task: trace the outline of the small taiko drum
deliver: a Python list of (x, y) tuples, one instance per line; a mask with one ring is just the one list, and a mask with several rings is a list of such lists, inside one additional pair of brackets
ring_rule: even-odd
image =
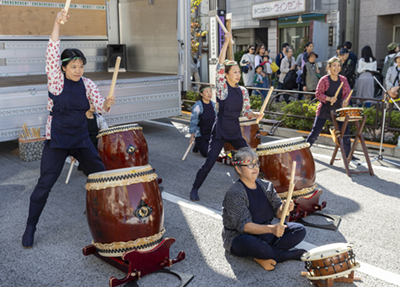
[(323, 280), (331, 278), (335, 278), (344, 277), (360, 267), (360, 264), (355, 261), (355, 256), (353, 250), (353, 243), (334, 243), (312, 249), (302, 255), (301, 260), (305, 261), (305, 266), (308, 272), (307, 278), (311, 280)]
[(347, 115), (349, 116), (349, 121), (358, 121), (362, 119), (363, 117), (363, 108), (351, 107), (346, 107), (348, 108), (344, 108), (338, 109), (336, 111), (336, 120), (339, 121), (344, 121)]
[(293, 195), (293, 199), (301, 196), (306, 197), (313, 194), (317, 187), (315, 183), (316, 178), (315, 165), (313, 157), (309, 148), (310, 144), (305, 141), (302, 137), (295, 137), (297, 138), (292, 138), (269, 142), (258, 145), (256, 152), (259, 157), (260, 165), (260, 173), (259, 177), (272, 182), (277, 193), (282, 199), (286, 199), (292, 170), (292, 162), (296, 161), (295, 181), (295, 186)]
[(134, 167), (96, 173), (89, 175), (87, 180), (86, 213), (90, 231), (93, 239), (93, 243), (100, 255), (108, 257), (118, 257), (122, 256), (124, 252), (135, 249), (141, 251), (149, 250), (153, 248), (162, 241), (164, 232), (164, 221), (163, 204), (160, 190), (156, 180), (157, 176), (150, 165)]
[(148, 164), (148, 148), (147, 143), (142, 131), (142, 127), (136, 124), (130, 124), (128, 125), (117, 126), (102, 130), (98, 134), (97, 138), (99, 138), (98, 145), (98, 153), (107, 171), (110, 170), (136, 166), (142, 166)]
[[(257, 122), (256, 119), (249, 119), (246, 117), (241, 117), (239, 118), (240, 124), (242, 137), (245, 139), (251, 149), (256, 149), (259, 144), (261, 144), (261, 137), (259, 127)], [(231, 144), (227, 143), (225, 143), (224, 148), (225, 152), (228, 153), (232, 150), (235, 150)]]

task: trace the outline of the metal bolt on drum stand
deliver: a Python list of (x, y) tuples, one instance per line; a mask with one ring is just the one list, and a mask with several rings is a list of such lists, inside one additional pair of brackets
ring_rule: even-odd
[[(388, 92), (382, 85), (376, 77), (377, 76), (374, 75), (378, 73), (375, 71), (365, 70), (366, 72), (370, 72), (372, 75), (375, 81), (377, 82), (384, 92), (384, 107), (382, 124), (381, 131), (381, 136), (379, 152), (378, 156), (377, 156), (370, 162), (375, 161), (385, 161), (394, 165), (399, 166), (400, 166), (400, 164), (389, 160), (384, 158), (383, 159), (382, 150), (384, 137), (385, 125), (386, 117), (386, 113), (389, 103), (391, 99), (393, 103), (400, 112), (400, 108), (396, 102), (389, 96)], [(364, 163), (359, 163), (359, 165), (363, 164)]]

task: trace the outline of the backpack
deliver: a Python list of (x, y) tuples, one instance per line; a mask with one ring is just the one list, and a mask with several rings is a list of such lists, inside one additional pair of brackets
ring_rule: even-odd
[[(284, 79), (283, 82), (283, 88), (287, 90), (291, 90), (297, 86), (296, 80), (297, 78), (297, 74), (295, 70), (293, 70), (295, 69), (291, 70), (286, 74)], [(291, 67), (291, 62), (289, 62), (289, 70)]]
[(387, 59), (387, 60), (383, 67), (382, 72), (382, 76), (385, 78), (387, 74), (387, 72), (390, 67), (394, 65), (394, 55), (396, 54), (393, 54), (393, 56)]

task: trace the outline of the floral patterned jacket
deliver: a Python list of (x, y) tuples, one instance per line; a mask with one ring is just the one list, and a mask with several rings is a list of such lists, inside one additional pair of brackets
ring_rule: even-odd
[[(216, 81), (215, 79), (216, 87), (216, 96), (219, 100), (223, 100), (222, 101), (226, 99), (228, 95), (228, 86), (225, 76), (225, 68), (224, 64), (222, 64), (218, 63), (216, 67)], [(250, 117), (247, 115), (253, 111), (250, 108), (250, 104), (249, 95), (247, 89), (241, 86), (239, 86), (242, 91), (243, 99), (243, 105), (242, 112), (243, 116)]]
[[(200, 128), (198, 125), (200, 120), (199, 117), (203, 112), (204, 111), (203, 104), (201, 100), (199, 100), (192, 106), (190, 123), (189, 128), (189, 132), (190, 134), (194, 134), (195, 137), (201, 137)], [(211, 101), (213, 108), (215, 112), (215, 115), (217, 115), (216, 105), (215, 102)]]

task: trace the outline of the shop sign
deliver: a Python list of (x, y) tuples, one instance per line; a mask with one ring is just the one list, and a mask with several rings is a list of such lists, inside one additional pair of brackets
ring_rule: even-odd
[(210, 18), (210, 35), (209, 39), (210, 43), (210, 59), (214, 59), (218, 58), (217, 53), (218, 55), (218, 38), (217, 33), (218, 35), (217, 29), (217, 25), (216, 21), (215, 16), (211, 17)]
[(306, 12), (305, 6), (306, 4), (306, 0), (287, 0), (285, 1), (274, 1), (262, 3), (254, 4), (252, 6), (252, 18), (275, 18), (287, 15), (297, 14), (300, 12)]
[(329, 28), (329, 46), (333, 46), (334, 44), (334, 28), (335, 27), (331, 26)]

